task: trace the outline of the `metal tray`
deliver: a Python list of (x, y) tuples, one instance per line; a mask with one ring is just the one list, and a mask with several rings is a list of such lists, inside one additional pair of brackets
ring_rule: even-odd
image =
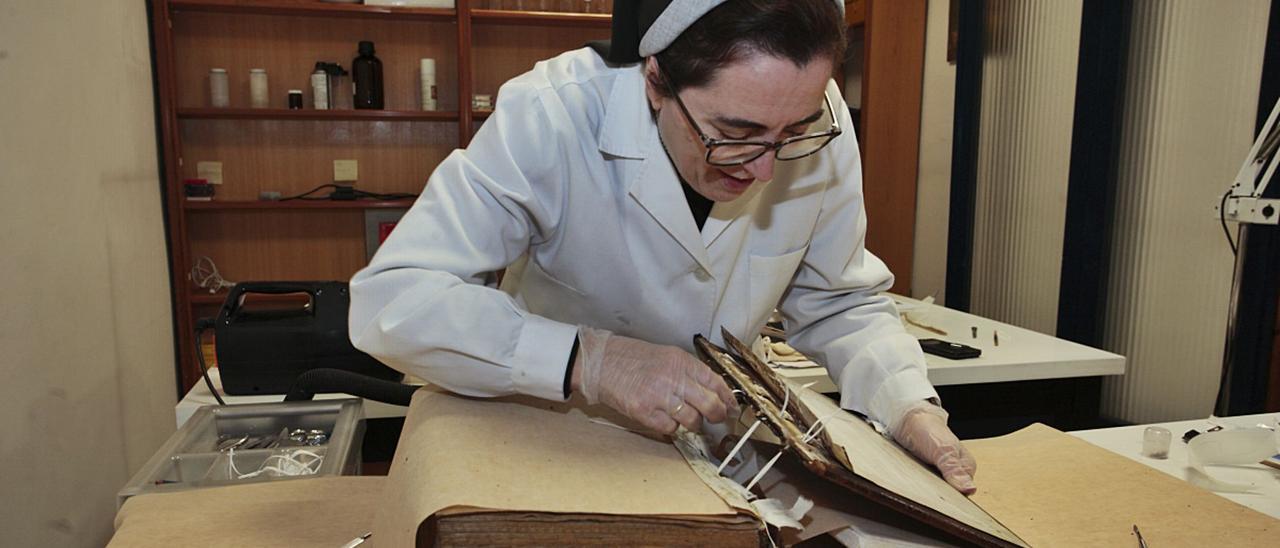
[[(345, 399), (200, 407), (182, 427), (170, 437), (118, 493), (118, 507), (131, 496), (150, 493), (172, 492), (204, 487), (296, 479), (311, 477), (359, 474), (361, 458), (360, 451), (365, 429), (361, 399)], [(273, 442), (281, 430), (320, 430), (327, 434), (327, 439), (314, 445), (288, 445), (219, 451), (219, 443), (245, 437)], [(323, 457), (314, 474), (280, 475), (267, 470), (253, 477), (239, 477), (258, 470), (274, 455), (286, 455), (302, 449)], [(287, 464), (275, 458), (271, 464)]]

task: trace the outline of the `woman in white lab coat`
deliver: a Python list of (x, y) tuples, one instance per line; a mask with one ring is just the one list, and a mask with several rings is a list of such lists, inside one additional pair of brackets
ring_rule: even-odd
[[(893, 283), (887, 267), (866, 249), (860, 161), (847, 108), (830, 76), (843, 49), (841, 2), (829, 0), (671, 0), (616, 3), (613, 44), (572, 51), (541, 63), (501, 87), (496, 109), (466, 150), (455, 151), (436, 168), (422, 195), (366, 268), (353, 277), (350, 328), (354, 345), (394, 367), (456, 392), (480, 397), (521, 393), (558, 401), (577, 391), (661, 432), (725, 420), (736, 403), (725, 382), (690, 354), (695, 333), (721, 344), (720, 327), (751, 341), (776, 307), (782, 313), (790, 344), (826, 366), (841, 390), (841, 405), (883, 423), (900, 443), (936, 466), (957, 489), (972, 493), (973, 461), (947, 427), (918, 345), (902, 328), (891, 300), (879, 294)], [(506, 268), (501, 291), (483, 284), (490, 273)]]

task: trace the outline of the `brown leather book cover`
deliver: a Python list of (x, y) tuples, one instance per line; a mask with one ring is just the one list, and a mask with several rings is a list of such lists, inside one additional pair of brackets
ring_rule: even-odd
[(950, 534), (965, 542), (986, 546), (1027, 546), (1018, 536), (950, 486), (935, 473), (900, 447), (877, 432), (863, 420), (841, 409), (829, 398), (794, 384), (778, 376), (730, 333), (723, 331), (722, 335), (731, 350), (722, 349), (701, 336), (695, 337), (695, 345), (702, 360), (725, 377), (732, 387), (742, 391), (755, 414), (783, 441), (784, 449), (796, 455), (806, 468), (830, 482), (930, 526)]

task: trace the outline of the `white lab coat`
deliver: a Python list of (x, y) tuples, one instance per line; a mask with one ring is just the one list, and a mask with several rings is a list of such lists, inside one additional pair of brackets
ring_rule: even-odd
[[(833, 81), (828, 86), (844, 134), (821, 152), (801, 160), (777, 163), (773, 182), (756, 184), (734, 202), (717, 203), (699, 232), (646, 102), (640, 64), (609, 66), (587, 48), (544, 61), (500, 88), (497, 107), (466, 150), (455, 151), (436, 168), (421, 196), (367, 266), (351, 280), (350, 335), (355, 346), (393, 367), (459, 393), (484, 397), (519, 393), (560, 400), (568, 358), (579, 324), (692, 351), (694, 333), (723, 344), (720, 327), (749, 342), (778, 305), (793, 345), (827, 367), (842, 391), (842, 405), (888, 423), (901, 403), (937, 397), (926, 377), (923, 356), (914, 338), (903, 330), (891, 299), (879, 294), (893, 283), (885, 264), (864, 248), (866, 220), (862, 202), (860, 161), (850, 119)], [(502, 290), (483, 286), (486, 273), (508, 267)]]

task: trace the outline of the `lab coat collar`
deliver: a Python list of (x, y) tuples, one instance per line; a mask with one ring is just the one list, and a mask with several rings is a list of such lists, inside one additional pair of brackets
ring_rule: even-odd
[(657, 130), (646, 98), (641, 64), (637, 63), (616, 69), (619, 73), (612, 87), (605, 111), (605, 115), (598, 138), (600, 152), (617, 157), (635, 159), (645, 159), (648, 141)]
[(715, 204), (700, 233), (693, 220), (670, 159), (663, 149), (645, 93), (642, 65), (637, 64), (622, 68), (611, 91), (599, 141), (599, 150), (605, 154), (644, 161), (628, 183), (628, 191), (703, 268), (711, 272), (708, 248), (736, 218), (744, 214), (759, 194), (764, 185), (757, 183), (736, 200)]
[(628, 192), (661, 226), (672, 238), (676, 240), (705, 271), (712, 272), (709, 254), (693, 218), (673, 165), (663, 149), (657, 131), (651, 131), (640, 168), (628, 184)]
[(716, 202), (703, 226), (702, 236), (705, 245), (708, 249), (733, 221), (746, 215), (754, 206), (754, 202), (760, 194), (766, 183), (757, 182), (750, 187), (740, 196), (736, 199), (728, 202)]
[(706, 271), (712, 271), (708, 252), (691, 214), (673, 166), (662, 147), (654, 120), (647, 101), (641, 63), (621, 67), (609, 96), (599, 138), (599, 149), (603, 154), (642, 161), (625, 182), (627, 191), (652, 218)]

